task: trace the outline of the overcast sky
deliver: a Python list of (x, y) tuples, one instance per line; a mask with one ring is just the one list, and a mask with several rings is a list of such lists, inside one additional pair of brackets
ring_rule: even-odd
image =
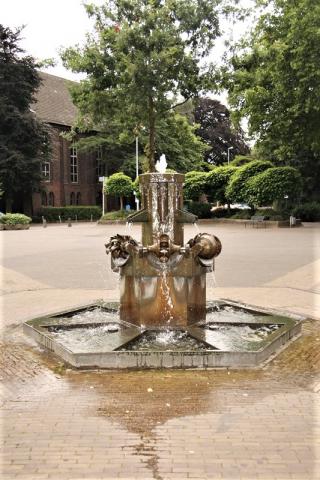
[[(0, 20), (3, 25), (12, 28), (19, 27), (25, 25), (22, 35), (23, 39), (20, 45), (29, 54), (40, 60), (48, 58), (53, 58), (57, 66), (46, 69), (47, 72), (59, 76), (70, 79), (76, 79), (80, 77), (67, 70), (62, 65), (58, 53), (60, 48), (84, 43), (85, 33), (92, 30), (92, 22), (86, 14), (82, 0), (1, 0), (0, 5)], [(244, 26), (243, 24), (234, 26), (228, 25), (227, 30), (236, 38), (243, 32)], [(223, 41), (219, 39), (215, 56), (219, 56), (223, 50)], [(99, 5), (103, 3), (103, 0), (91, 0), (91, 2)], [(247, 5), (253, 0), (241, 0), (241, 3)]]

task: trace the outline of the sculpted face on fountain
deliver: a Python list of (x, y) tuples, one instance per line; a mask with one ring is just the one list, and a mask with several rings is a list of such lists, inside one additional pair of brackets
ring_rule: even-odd
[[(142, 325), (159, 326), (164, 325), (173, 327), (191, 324), (205, 316), (206, 286), (205, 274), (214, 269), (214, 258), (221, 253), (221, 241), (216, 237), (206, 233), (198, 234), (185, 245), (183, 241), (183, 223), (196, 223), (197, 217), (183, 210), (183, 187), (184, 175), (174, 174), (152, 173), (139, 176), (142, 198), (142, 210), (128, 217), (128, 222), (142, 222), (142, 244), (128, 236), (114, 235), (106, 245), (107, 253), (111, 253), (112, 269), (120, 272), (120, 316), (123, 320)], [(170, 318), (165, 319), (163, 313), (169, 311), (167, 302), (170, 302)]]

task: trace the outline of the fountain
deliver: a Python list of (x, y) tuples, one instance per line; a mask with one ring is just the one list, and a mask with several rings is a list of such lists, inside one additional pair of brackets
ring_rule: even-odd
[(128, 235), (114, 235), (106, 245), (106, 252), (111, 255), (112, 270), (120, 273), (120, 304), (95, 304), (79, 309), (32, 320), (24, 324), (24, 331), (68, 363), (79, 368), (187, 368), (252, 367), (266, 361), (292, 339), (300, 334), (302, 317), (291, 315), (284, 316), (276, 312), (228, 301), (206, 303), (206, 273), (214, 271), (214, 263), (222, 248), (220, 240), (212, 234), (199, 233), (184, 245), (183, 224), (196, 222), (197, 217), (183, 209), (183, 189), (184, 175), (176, 173), (165, 173), (166, 163), (163, 155), (157, 167), (158, 173), (149, 173), (139, 176), (142, 201), (142, 209), (128, 217), (129, 223), (142, 223), (142, 239), (140, 243)]

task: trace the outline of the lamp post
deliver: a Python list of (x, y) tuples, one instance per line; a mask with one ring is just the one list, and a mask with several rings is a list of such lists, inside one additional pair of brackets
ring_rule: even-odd
[(227, 152), (227, 156), (228, 166), (230, 162), (230, 150), (234, 149), (233, 148), (233, 146), (229, 147), (228, 146)]
[[(139, 159), (138, 142), (138, 134), (136, 137), (136, 179), (138, 178), (139, 174)], [(134, 192), (135, 198), (136, 208), (137, 212), (139, 209), (139, 199), (137, 196), (136, 192)]]
[(104, 186), (104, 182), (106, 177), (102, 176), (99, 177), (99, 182), (102, 182), (102, 213), (104, 216), (105, 212), (105, 199)]

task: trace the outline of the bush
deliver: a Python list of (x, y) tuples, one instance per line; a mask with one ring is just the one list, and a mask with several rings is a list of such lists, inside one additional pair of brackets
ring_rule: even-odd
[(290, 202), (295, 199), (300, 195), (302, 188), (302, 178), (298, 170), (292, 167), (287, 166), (285, 167), (277, 167), (269, 168), (261, 173), (258, 174), (248, 180), (244, 188), (245, 193), (248, 203), (256, 205), (269, 205), (277, 201), (282, 202), (287, 194)]
[(192, 171), (186, 174), (185, 176), (184, 195), (187, 200), (192, 200), (196, 203), (200, 203), (202, 202), (197, 202), (202, 194), (206, 192), (206, 185), (208, 173), (204, 172)]
[(229, 209), (222, 207), (218, 207), (220, 208), (217, 208), (211, 212), (213, 217), (218, 218), (229, 218), (234, 214), (240, 210), (238, 209), (233, 209), (227, 210)]
[(249, 163), (253, 161), (254, 160), (251, 156), (247, 155), (236, 155), (235, 157), (230, 163), (231, 166), (239, 167)]
[(259, 215), (264, 216), (266, 220), (276, 221), (283, 220), (288, 220), (289, 216), (290, 216), (288, 212), (277, 210), (270, 208), (264, 208), (256, 210), (256, 215)]
[(292, 213), (296, 218), (300, 218), (303, 221), (307, 221), (311, 222), (320, 221), (320, 204), (316, 202), (308, 202), (310, 203), (305, 203), (298, 206), (293, 209)]
[(200, 202), (192, 201), (188, 203), (188, 211), (189, 211), (198, 217), (199, 219), (204, 218), (211, 218), (212, 215), (211, 210), (212, 206), (210, 203), (206, 203)]
[(15, 213), (8, 213), (6, 214), (1, 216), (0, 221), (2, 224), (13, 225), (21, 224), (25, 225), (29, 224), (32, 220), (31, 218), (23, 214)]
[(218, 201), (222, 203), (226, 203), (227, 199), (225, 193), (228, 184), (233, 174), (236, 172), (237, 168), (233, 166), (226, 165), (213, 168), (207, 175), (206, 180), (206, 192), (209, 196), (211, 201)]
[[(245, 209), (240, 209), (235, 212), (237, 213), (232, 213), (231, 218), (236, 219), (250, 219), (253, 214), (251, 210)], [(231, 210), (231, 212), (234, 212), (234, 210)]]
[(247, 181), (251, 178), (274, 166), (270, 161), (253, 161), (240, 167), (239, 166), (232, 176), (230, 180), (226, 189), (226, 197), (231, 201), (235, 203), (238, 202), (243, 202), (248, 203), (247, 192)]
[(77, 220), (91, 220), (91, 215), (93, 220), (97, 220), (101, 217), (102, 213), (101, 207), (97, 206), (67, 206), (65, 207), (44, 207), (40, 210), (39, 215), (44, 217), (48, 222), (54, 222), (59, 221), (59, 215), (62, 221), (66, 221), (68, 218), (75, 219), (77, 216)]
[(118, 211), (112, 211), (108, 212), (100, 218), (102, 219), (100, 220), (125, 220), (129, 215), (133, 213), (133, 211), (120, 210)]

